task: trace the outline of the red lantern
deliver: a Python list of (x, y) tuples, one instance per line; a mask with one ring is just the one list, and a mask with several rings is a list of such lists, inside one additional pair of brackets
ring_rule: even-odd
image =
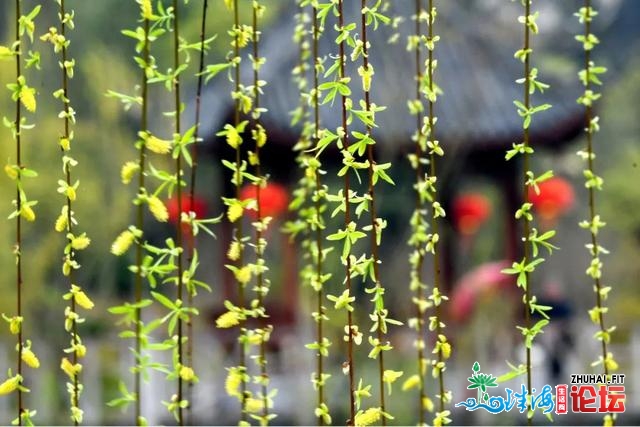
[(484, 224), (491, 214), (491, 204), (487, 197), (478, 193), (467, 193), (456, 198), (453, 203), (453, 220), (456, 228), (463, 236), (471, 236), (475, 235), (482, 224)]
[[(288, 193), (286, 187), (280, 184), (274, 182), (270, 182), (264, 187), (260, 188), (259, 201), (261, 217), (265, 217), (269, 216), (275, 219), (286, 211), (288, 207)], [(258, 199), (258, 195), (257, 186), (252, 184), (247, 184), (241, 189), (240, 196), (240, 200)], [(257, 210), (248, 210), (248, 214), (254, 219), (257, 218)]]
[[(169, 221), (174, 224), (179, 223), (179, 209), (177, 197), (173, 197), (167, 201), (167, 208), (169, 215)], [(193, 210), (196, 214), (196, 218), (200, 219), (206, 216), (207, 207), (205, 201), (201, 198), (197, 196), (194, 196), (193, 203)], [(181, 207), (180, 212), (188, 213), (191, 209), (191, 200), (188, 194), (187, 195), (183, 194), (181, 198)]]
[(564, 214), (573, 207), (575, 199), (574, 191), (572, 186), (566, 179), (559, 177), (553, 177), (537, 185), (540, 193), (536, 193), (534, 189), (529, 186), (529, 199), (538, 214), (545, 223), (553, 223), (560, 215)]

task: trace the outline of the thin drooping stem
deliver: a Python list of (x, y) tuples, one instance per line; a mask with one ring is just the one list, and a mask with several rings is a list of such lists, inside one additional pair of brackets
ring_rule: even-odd
[[(239, 36), (240, 26), (238, 6), (238, 0), (234, 0), (233, 6), (234, 16), (234, 27), (235, 31), (234, 40), (234, 59), (240, 58), (240, 43)], [(235, 187), (236, 192), (235, 196), (237, 200), (241, 200), (241, 175), (240, 171), (241, 157), (241, 151), (240, 144), (238, 144), (235, 152), (236, 156)], [(243, 338), (246, 334), (246, 329), (241, 323), (240, 332), (239, 365), (240, 369), (246, 369), (246, 349)], [(241, 421), (246, 423), (247, 419), (246, 402), (247, 404), (247, 385), (245, 380), (243, 379), (240, 386), (241, 392)], [(234, 75), (235, 93), (240, 93), (240, 62), (234, 63)], [(234, 105), (234, 125), (237, 129), (240, 123), (240, 116), (241, 110), (240, 99), (236, 97)], [(244, 310), (246, 301), (244, 283), (239, 283), (238, 291), (239, 307)], [(243, 233), (242, 218), (237, 221), (234, 232), (234, 237), (236, 242), (241, 242)], [(240, 268), (243, 266), (243, 246), (241, 243), (236, 265)]]
[[(313, 80), (313, 145), (316, 146), (320, 138), (320, 115), (318, 89), (319, 83), (318, 63), (320, 60), (319, 55), (318, 40), (320, 35), (317, 8), (312, 4), (312, 32), (313, 44), (312, 42)], [(322, 283), (323, 265), (323, 234), (321, 224), (317, 223), (315, 233), (315, 241), (317, 254), (315, 270), (317, 283)], [(316, 293), (317, 299), (317, 311), (318, 315), (316, 323), (316, 335), (318, 344), (324, 342), (324, 318), (325, 312), (323, 302), (324, 294), (322, 286), (319, 286)], [(324, 396), (324, 357), (319, 348), (316, 358), (316, 374), (319, 381), (317, 390), (318, 408), (322, 407), (325, 401)], [(322, 202), (318, 192), (322, 189), (322, 184), (320, 174), (316, 167), (314, 170), (314, 179), (316, 196), (314, 205), (316, 218), (319, 222), (322, 215), (321, 210)], [(318, 425), (324, 426), (324, 418), (320, 415), (317, 419)]]
[[(203, 4), (200, 35), (200, 48), (198, 68), (198, 75), (196, 93), (195, 122), (195, 128), (194, 135), (195, 141), (191, 149), (192, 165), (190, 179), (190, 192), (189, 196), (190, 204), (190, 210), (194, 211), (195, 207), (194, 203), (195, 195), (198, 160), (198, 153), (197, 146), (200, 128), (201, 102), (204, 77), (204, 60), (205, 52), (206, 30), (206, 21), (208, 4), (208, 0), (203, 0)], [(190, 240), (189, 251), (189, 262), (193, 256), (194, 242)]]
[[(433, 258), (433, 283), (435, 295), (441, 296), (440, 252), (434, 243)], [(435, 127), (435, 101), (430, 96), (428, 110), (429, 137), (434, 145), (436, 140)], [(434, 48), (428, 49), (428, 65), (427, 69), (429, 90), (430, 94), (435, 94), (436, 88), (434, 84), (434, 58), (433, 54)], [(439, 402), (439, 411), (443, 413), (445, 405), (444, 370), (441, 366), (438, 370)], [(439, 301), (434, 301), (436, 321), (436, 331), (438, 339), (443, 336), (442, 315), (441, 305)], [(434, 39), (434, 34), (433, 30), (435, 18), (433, 0), (429, 0), (428, 4), (429, 12), (428, 40), (433, 43)], [(436, 153), (432, 148), (430, 156), (430, 176), (433, 178), (437, 177)], [(433, 235), (438, 235), (439, 227), (438, 214), (433, 207), (431, 218), (431, 227)], [(438, 346), (437, 356), (439, 367), (444, 363), (445, 357), (441, 346)], [(436, 195), (437, 193), (434, 188), (434, 204), (437, 199)]]
[[(189, 208), (190, 212), (195, 212), (195, 207), (194, 202), (196, 190), (196, 183), (198, 160), (198, 152), (197, 148), (200, 126), (201, 100), (204, 77), (204, 65), (206, 30), (206, 20), (207, 16), (208, 0), (203, 0), (200, 35), (200, 47), (198, 69), (198, 75), (196, 93), (194, 142), (190, 151), (192, 163), (189, 188)], [(191, 317), (187, 322), (187, 338), (186, 361), (187, 365), (193, 368), (194, 339), (193, 328), (193, 323)], [(187, 255), (187, 265), (191, 266), (194, 257), (196, 242), (196, 235), (191, 235), (188, 240)], [(193, 410), (193, 390), (194, 384), (191, 380), (188, 385), (188, 389), (187, 398), (190, 403), (187, 420), (187, 424), (191, 425)], [(190, 289), (188, 292), (188, 306), (192, 308), (194, 300), (194, 292)]]
[[(136, 335), (135, 344), (135, 351), (136, 365), (141, 364), (142, 350), (142, 310), (140, 306), (143, 290), (143, 271), (142, 267), (143, 257), (143, 246), (141, 242), (136, 245), (136, 262), (137, 272), (135, 276), (134, 291), (134, 296), (136, 305), (135, 314), (135, 331)], [(142, 132), (148, 133), (148, 92), (147, 69), (149, 65), (150, 57), (150, 46), (149, 37), (150, 25), (148, 17), (143, 17), (144, 35), (143, 57), (144, 65), (142, 69), (142, 93), (141, 118), (140, 127)], [(141, 399), (142, 397), (142, 373), (140, 369), (135, 369), (134, 374), (134, 390), (136, 398), (135, 403), (135, 421), (136, 425), (141, 425), (142, 421)], [(138, 151), (138, 191), (139, 197), (145, 193), (145, 176), (146, 144), (140, 144)], [(142, 203), (138, 203), (136, 211), (136, 228), (139, 230), (144, 230), (144, 207)]]
[[(595, 173), (594, 163), (593, 134), (589, 129), (591, 128), (591, 123), (593, 116), (593, 107), (589, 104), (585, 109), (585, 125), (588, 130), (586, 133), (588, 154), (588, 167), (591, 172)], [(589, 209), (590, 219), (593, 224), (596, 215), (595, 190), (594, 186), (589, 186), (588, 190), (589, 198)], [(591, 85), (590, 65), (591, 59), (590, 54), (591, 50), (585, 50), (586, 90), (589, 90)], [(601, 292), (602, 286), (600, 277), (595, 277), (594, 282), (596, 289), (596, 303), (599, 308), (603, 307)], [(590, 0), (585, 0), (585, 5), (588, 19), (585, 20), (585, 38), (588, 39), (591, 33), (589, 16), (590, 10)], [(591, 230), (591, 243), (593, 247), (594, 257), (598, 258), (600, 250), (596, 233)], [(606, 360), (608, 354), (607, 347), (607, 342), (603, 338), (601, 345), (603, 360)], [(599, 315), (599, 324), (601, 331), (606, 331), (603, 313)], [(607, 364), (603, 362), (603, 367), (605, 375), (609, 374)]]
[[(378, 235), (380, 226), (376, 213), (376, 203), (374, 185), (374, 167), (375, 161), (373, 144), (368, 144), (367, 150), (368, 164), (368, 193), (370, 197), (371, 251), (372, 255), (376, 289), (382, 288), (381, 279), (378, 265), (380, 260), (379, 255)], [(369, 69), (369, 52), (367, 35), (366, 12), (366, 0), (361, 0), (361, 34), (363, 46), (363, 68), (366, 74)], [(384, 376), (384, 351), (378, 353), (379, 389), (379, 394), (380, 408), (383, 413), (386, 412), (385, 399)], [(382, 328), (382, 317), (378, 308), (375, 309), (378, 320), (377, 338), (381, 344), (383, 342), (384, 334)], [(365, 110), (370, 113), (371, 109), (370, 90), (365, 88), (364, 96), (365, 100)], [(367, 124), (366, 128), (367, 136), (371, 137), (373, 128), (371, 124)], [(383, 416), (381, 420), (383, 426), (386, 426), (386, 417)], [(382, 298), (382, 295), (376, 292), (376, 298)], [(378, 304), (376, 301), (376, 308)]]
[[(420, 303), (416, 304), (416, 336), (417, 358), (417, 366), (419, 381), (419, 399), (418, 403), (419, 413), (419, 420), (418, 425), (424, 425), (425, 421), (425, 409), (424, 404), (426, 397), (425, 389), (424, 360), (424, 314)], [(417, 257), (414, 273), (417, 284), (415, 292), (417, 301), (420, 302), (424, 299), (424, 288), (422, 282), (424, 256), (420, 242), (416, 241), (414, 247)], [(416, 111), (416, 140), (415, 151), (416, 183), (420, 183), (423, 178), (423, 171), (421, 159), (423, 155), (422, 147), (420, 140), (423, 138), (421, 118), (420, 114)], [(416, 101), (420, 100), (421, 94), (422, 68), (421, 51), (421, 43), (417, 42), (415, 45), (415, 65), (416, 85), (415, 89)], [(415, 36), (418, 41), (421, 34), (420, 17), (422, 9), (421, 4), (421, 0), (415, 0)], [(416, 192), (416, 202), (415, 213), (421, 217), (421, 212), (424, 208), (422, 198), (417, 190)], [(419, 218), (414, 218), (415, 222)]]
[[(525, 148), (523, 164), (522, 181), (522, 195), (523, 203), (529, 203), (528, 178), (527, 173), (529, 170), (530, 156), (529, 152), (530, 140), (529, 127), (525, 126), (523, 134), (523, 143)], [(531, 325), (530, 305), (531, 301), (531, 283), (529, 279), (529, 273), (525, 271), (524, 319), (524, 328), (529, 329)], [(530, 109), (530, 55), (526, 53), (524, 61), (524, 105), (526, 109)], [(531, 230), (531, 222), (528, 216), (524, 214), (523, 231), (523, 265), (528, 265), (530, 260), (529, 243), (526, 239), (529, 237)], [(526, 355), (527, 390), (531, 393), (532, 387), (532, 371), (531, 350), (530, 346), (526, 346)], [(524, 52), (528, 52), (530, 47), (530, 30), (529, 25), (524, 24)], [(531, 4), (531, 0), (525, 0), (525, 19), (529, 19)], [(532, 417), (527, 416), (527, 422), (530, 427), (532, 424)], [(527, 401), (527, 411), (531, 410), (531, 402)]]
[[(253, 69), (253, 85), (254, 127), (256, 134), (261, 130), (260, 117), (259, 119), (260, 109), (259, 68), (260, 59), (259, 49), (258, 8), (260, 7), (258, 1), (254, 1), (252, 17), (253, 37), (252, 48), (253, 46), (253, 58), (255, 62)], [(262, 404), (262, 413), (263, 421), (267, 422), (269, 413), (268, 402), (268, 381), (266, 351), (267, 342), (263, 333), (259, 347), (259, 364), (261, 380)], [(260, 138), (256, 135), (255, 140), (255, 154), (256, 162), (255, 171), (258, 182), (255, 186), (256, 190), (257, 215), (256, 222), (262, 223), (263, 217), (261, 195), (261, 189), (264, 178), (261, 165), (260, 154)], [(258, 302), (259, 306), (264, 308), (264, 298), (267, 291), (263, 270), (259, 269), (256, 275), (256, 279)], [(255, 238), (257, 263), (264, 259), (264, 253), (263, 230), (262, 226), (257, 226)], [(265, 328), (266, 324), (264, 318), (261, 318), (262, 327)]]
[[(592, 274), (596, 301), (597, 322), (601, 335), (600, 339), (602, 356), (603, 373), (608, 377), (610, 373), (609, 362), (610, 357), (607, 344), (608, 340), (604, 338), (607, 333), (604, 317), (606, 311), (603, 299), (603, 287), (600, 274)], [(596, 177), (594, 164), (595, 154), (593, 146), (593, 135), (596, 130), (592, 123), (595, 117), (592, 102), (585, 102), (584, 120), (587, 145), (587, 167), (591, 177)], [(593, 65), (591, 57), (591, 49), (585, 47), (584, 64), (584, 78), (585, 94), (592, 93), (592, 71)], [(595, 14), (592, 10), (590, 0), (585, 0), (584, 7), (584, 38), (587, 42), (592, 39), (591, 22)], [(594, 225), (599, 219), (596, 210), (596, 202), (595, 198), (597, 185), (588, 185), (589, 223)], [(598, 264), (602, 250), (597, 235), (597, 228), (589, 227), (590, 232), (592, 263)], [(615, 420), (611, 418), (611, 424)], [(611, 413), (606, 416), (611, 417)]]
[[(64, 120), (64, 133), (63, 137), (68, 141), (70, 137), (70, 112), (68, 88), (69, 76), (65, 65), (67, 62), (67, 44), (63, 42), (61, 51), (62, 55), (62, 80), (63, 98)], [(79, 383), (79, 372), (75, 371), (72, 379), (73, 385), (73, 391), (71, 395), (71, 403), (72, 407), (79, 408), (79, 398), (80, 392), (78, 387)], [(78, 362), (78, 356), (76, 346), (79, 345), (77, 331), (77, 322), (75, 318), (72, 319), (72, 347), (75, 349), (72, 353), (72, 362), (75, 367)], [(73, 235), (72, 206), (72, 201), (68, 194), (66, 198), (67, 230), (69, 236)], [(65, 16), (65, 0), (61, 0), (59, 6), (60, 20), (60, 33), (65, 41), (66, 39), (66, 26), (63, 20)], [(64, 166), (65, 174), (65, 180), (68, 187), (72, 187), (71, 172), (71, 167), (67, 162)], [(68, 283), (70, 289), (74, 282), (74, 277), (73, 269), (69, 269)], [(76, 313), (76, 303), (75, 298), (71, 298), (71, 311)], [(73, 249), (69, 248), (69, 253), (64, 256), (73, 257)], [(72, 242), (71, 238), (67, 237), (67, 242), (70, 248)], [(79, 425), (78, 420), (74, 416), (74, 425)], [(61, 152), (64, 158), (65, 148), (61, 146)]]
[[(355, 398), (354, 394), (355, 388), (355, 369), (353, 352), (354, 342), (352, 330), (353, 326), (353, 318), (352, 311), (347, 310), (348, 334), (348, 364), (350, 407), (350, 418), (349, 423), (355, 423)], [(347, 96), (343, 94), (341, 97), (342, 143), (344, 150), (348, 150), (349, 146), (349, 138), (347, 118)], [(350, 202), (350, 179), (348, 173), (344, 175), (344, 191), (345, 205), (344, 222), (345, 230), (347, 230), (351, 221)], [(351, 276), (351, 262), (350, 255), (348, 253), (345, 261), (345, 279), (346, 289), (349, 295), (352, 295)], [(342, 38), (339, 47), (339, 78), (345, 78), (345, 42)], [(338, 0), (338, 29), (344, 28), (344, 19), (343, 0)]]
[[(16, 220), (16, 246), (15, 250), (16, 262), (16, 310), (18, 319), (22, 320), (22, 287), (23, 283), (22, 270), (22, 244), (21, 215), (17, 215)], [(15, 31), (15, 38), (18, 48), (15, 53), (16, 77), (16, 81), (21, 75), (21, 45), (20, 34), (21, 0), (16, 0)], [(16, 155), (16, 162), (19, 168), (22, 168), (21, 145), (21, 123), (22, 113), (20, 99), (16, 99), (15, 139)], [(22, 379), (23, 367), (22, 359), (23, 345), (23, 334), (22, 321), (20, 321), (17, 337), (17, 373)], [(18, 389), (17, 412), (18, 425), (22, 427), (23, 397), (23, 393), (21, 389)], [(21, 212), (22, 208), (22, 197), (20, 189), (20, 181), (18, 181), (16, 188), (16, 206), (17, 212)]]
[[(179, 4), (178, 0), (173, 0), (174, 11), (173, 28), (174, 44), (173, 48), (174, 70), (175, 74), (173, 88), (174, 92), (175, 112), (175, 135), (181, 135), (181, 107), (180, 84), (180, 76), (178, 71), (180, 66), (179, 51)], [(181, 183), (182, 169), (182, 151), (179, 150), (175, 160), (175, 166), (177, 182), (176, 191), (178, 210), (177, 216), (179, 222), (182, 215), (182, 187)], [(183, 279), (183, 263), (182, 250), (179, 250), (177, 257), (177, 301), (183, 301), (184, 282)], [(183, 367), (183, 320), (179, 315), (177, 323), (177, 332), (178, 340), (177, 344), (178, 360), (178, 366)], [(177, 401), (182, 403), (183, 397), (183, 381), (182, 376), (178, 375), (178, 379)], [(183, 244), (182, 227), (178, 226), (176, 229), (176, 243), (178, 248), (182, 248)], [(178, 405), (178, 422), (181, 426), (184, 425), (183, 410), (182, 405)]]

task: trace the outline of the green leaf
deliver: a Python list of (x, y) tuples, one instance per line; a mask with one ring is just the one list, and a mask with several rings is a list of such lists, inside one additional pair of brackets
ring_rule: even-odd
[(174, 310), (177, 308), (174, 303), (174, 302), (170, 300), (165, 296), (160, 293), (153, 291), (151, 291), (152, 296), (159, 302), (164, 306), (170, 310)]
[(132, 309), (134, 308), (129, 305), (122, 305), (120, 306), (110, 307), (109, 306), (108, 311), (113, 314), (122, 314), (131, 313), (135, 310)]
[(201, 74), (206, 75), (205, 79), (205, 83), (207, 83), (213, 78), (220, 72), (227, 69), (227, 68), (231, 67), (231, 63), (226, 63), (221, 64), (217, 64), (207, 65), (207, 68)]
[(515, 369), (508, 372), (498, 377), (497, 380), (500, 383), (502, 383), (526, 374), (526, 367), (522, 367), (519, 369)]
[(540, 319), (530, 330), (536, 334), (540, 333), (543, 327), (547, 325), (549, 322), (549, 320), (544, 319)]

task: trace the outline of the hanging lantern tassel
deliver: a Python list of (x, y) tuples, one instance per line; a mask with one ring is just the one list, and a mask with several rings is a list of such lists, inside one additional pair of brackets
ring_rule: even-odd
[(565, 214), (573, 207), (575, 200), (575, 195), (572, 185), (565, 179), (561, 177), (553, 177), (538, 184), (539, 190), (537, 193), (534, 188), (529, 187), (529, 199), (533, 206), (540, 221), (540, 225), (541, 229), (546, 230), (553, 229), (561, 216)]

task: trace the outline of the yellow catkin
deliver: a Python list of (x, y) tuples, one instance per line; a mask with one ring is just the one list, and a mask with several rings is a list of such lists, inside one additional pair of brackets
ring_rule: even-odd
[(235, 149), (239, 147), (242, 143), (242, 138), (236, 128), (231, 125), (227, 125), (229, 126), (226, 126), (227, 130), (226, 137), (226, 141), (228, 145)]
[(232, 241), (227, 252), (227, 256), (230, 260), (235, 261), (239, 259), (241, 250), (241, 246), (239, 242), (237, 241)]
[(422, 400), (422, 407), (430, 413), (434, 411), (434, 404), (432, 400), (428, 397), (424, 396)]
[(81, 372), (82, 368), (82, 365), (78, 363), (73, 365), (66, 357), (62, 359), (60, 367), (62, 371), (66, 373), (71, 380), (74, 376)]
[(73, 294), (74, 300), (77, 305), (85, 309), (90, 310), (94, 307), (94, 303), (90, 299), (81, 289), (81, 288), (73, 284), (71, 292)]
[(70, 201), (75, 201), (77, 196), (76, 195), (76, 191), (74, 187), (70, 186), (68, 186), (65, 190), (65, 194)]
[(370, 408), (359, 414), (355, 418), (355, 426), (367, 426), (372, 425), (381, 419), (381, 408), (377, 407), (373, 407), (375, 408)]
[(613, 357), (612, 353), (608, 353), (607, 357), (604, 362), (606, 367), (609, 371), (616, 371), (620, 368), (619, 367), (618, 363), (613, 359)]
[(12, 180), (16, 180), (19, 176), (18, 172), (14, 166), (12, 165), (5, 165), (4, 170), (7, 176)]
[(81, 358), (86, 356), (87, 351), (86, 346), (82, 344), (77, 344), (72, 348), (74, 348), (76, 355)]
[(445, 342), (441, 344), (440, 348), (442, 353), (443, 359), (449, 359), (451, 355), (451, 344), (447, 342)]
[(143, 0), (141, 1), (141, 5), (142, 17), (145, 19), (152, 19), (153, 17), (153, 13), (152, 4), (151, 0)]
[(252, 135), (258, 147), (261, 147), (265, 145), (267, 141), (267, 134), (265, 130), (261, 125), (257, 125), (257, 130), (252, 130)]
[(414, 388), (419, 386), (420, 382), (420, 379), (418, 375), (412, 375), (404, 381), (402, 387), (402, 391), (407, 391)]
[(240, 387), (242, 382), (242, 374), (235, 369), (230, 369), (225, 382), (225, 390), (228, 395), (234, 397), (241, 397), (240, 391)]
[(179, 372), (180, 378), (184, 380), (185, 381), (191, 381), (195, 378), (195, 374), (193, 369), (190, 367), (186, 366), (182, 366)]
[(35, 112), (36, 108), (35, 89), (27, 87), (28, 86), (24, 86), (20, 89), (19, 98), (21, 102), (27, 110), (31, 112)]
[(22, 205), (21, 207), (20, 214), (23, 218), (30, 222), (31, 222), (35, 221), (36, 217), (35, 213), (31, 207), (32, 206), (26, 205)]
[(62, 271), (64, 276), (69, 276), (71, 273), (72, 269), (74, 266), (72, 259), (67, 255), (62, 265)]
[(22, 356), (21, 357), (24, 362), (30, 367), (34, 369), (35, 369), (39, 368), (40, 364), (39, 360), (32, 350), (28, 348), (24, 348), (22, 352)]
[(83, 416), (83, 410), (76, 406), (71, 406), (71, 419), (78, 424), (82, 424)]
[(118, 256), (123, 255), (127, 251), (134, 241), (135, 237), (133, 233), (129, 230), (125, 230), (116, 238), (111, 247), (111, 253)]
[(124, 185), (130, 183), (133, 178), (139, 169), (139, 164), (133, 161), (129, 161), (124, 164), (121, 169), (121, 179)]
[(240, 320), (239, 314), (233, 311), (229, 311), (221, 315), (216, 321), (216, 326), (219, 328), (229, 328), (238, 325)]
[(20, 316), (15, 316), (10, 319), (9, 326), (10, 333), (13, 335), (17, 335), (20, 331), (23, 318)]
[(62, 232), (66, 230), (67, 230), (68, 223), (67, 212), (67, 208), (68, 207), (64, 206), (60, 214), (57, 218), (54, 226), (56, 231), (58, 232)]
[(260, 345), (263, 341), (263, 335), (259, 333), (254, 333), (247, 336), (247, 343), (251, 345)]
[(156, 196), (152, 196), (147, 199), (148, 206), (150, 211), (155, 218), (160, 222), (167, 222), (169, 216), (168, 211), (164, 203)]
[(252, 274), (251, 272), (251, 268), (248, 266), (244, 266), (236, 271), (235, 272), (235, 276), (239, 283), (243, 284), (244, 285), (250, 282)]
[[(242, 48), (246, 47), (252, 38), (252, 34), (250, 32), (252, 27), (243, 26), (242, 31), (238, 32), (237, 44), (238, 42), (238, 47)], [(246, 113), (250, 111), (252, 103), (252, 98), (248, 97), (241, 98), (242, 111)]]
[(152, 135), (147, 135), (145, 139), (145, 146), (151, 151), (158, 154), (168, 154), (171, 150), (171, 141), (164, 140), (156, 137)]
[(230, 222), (234, 222), (241, 218), (244, 210), (241, 204), (237, 203), (233, 203), (229, 208), (227, 214), (228, 218)]
[(19, 384), (20, 384), (21, 378), (19, 375), (17, 375), (13, 377), (6, 380), (1, 384), (0, 385), (0, 395), (5, 395), (11, 393), (16, 390)]
[(91, 242), (91, 239), (88, 237), (83, 233), (82, 235), (77, 237), (73, 238), (71, 244), (72, 248), (78, 250), (82, 250), (87, 248)]
[(436, 427), (441, 427), (445, 424), (445, 418), (444, 420), (445, 414), (449, 411), (445, 411), (445, 413), (437, 413), (433, 421), (433, 426)]
[(263, 401), (264, 400), (251, 397), (250, 397), (246, 399), (245, 403), (246, 411), (250, 413), (257, 413), (263, 410)]

